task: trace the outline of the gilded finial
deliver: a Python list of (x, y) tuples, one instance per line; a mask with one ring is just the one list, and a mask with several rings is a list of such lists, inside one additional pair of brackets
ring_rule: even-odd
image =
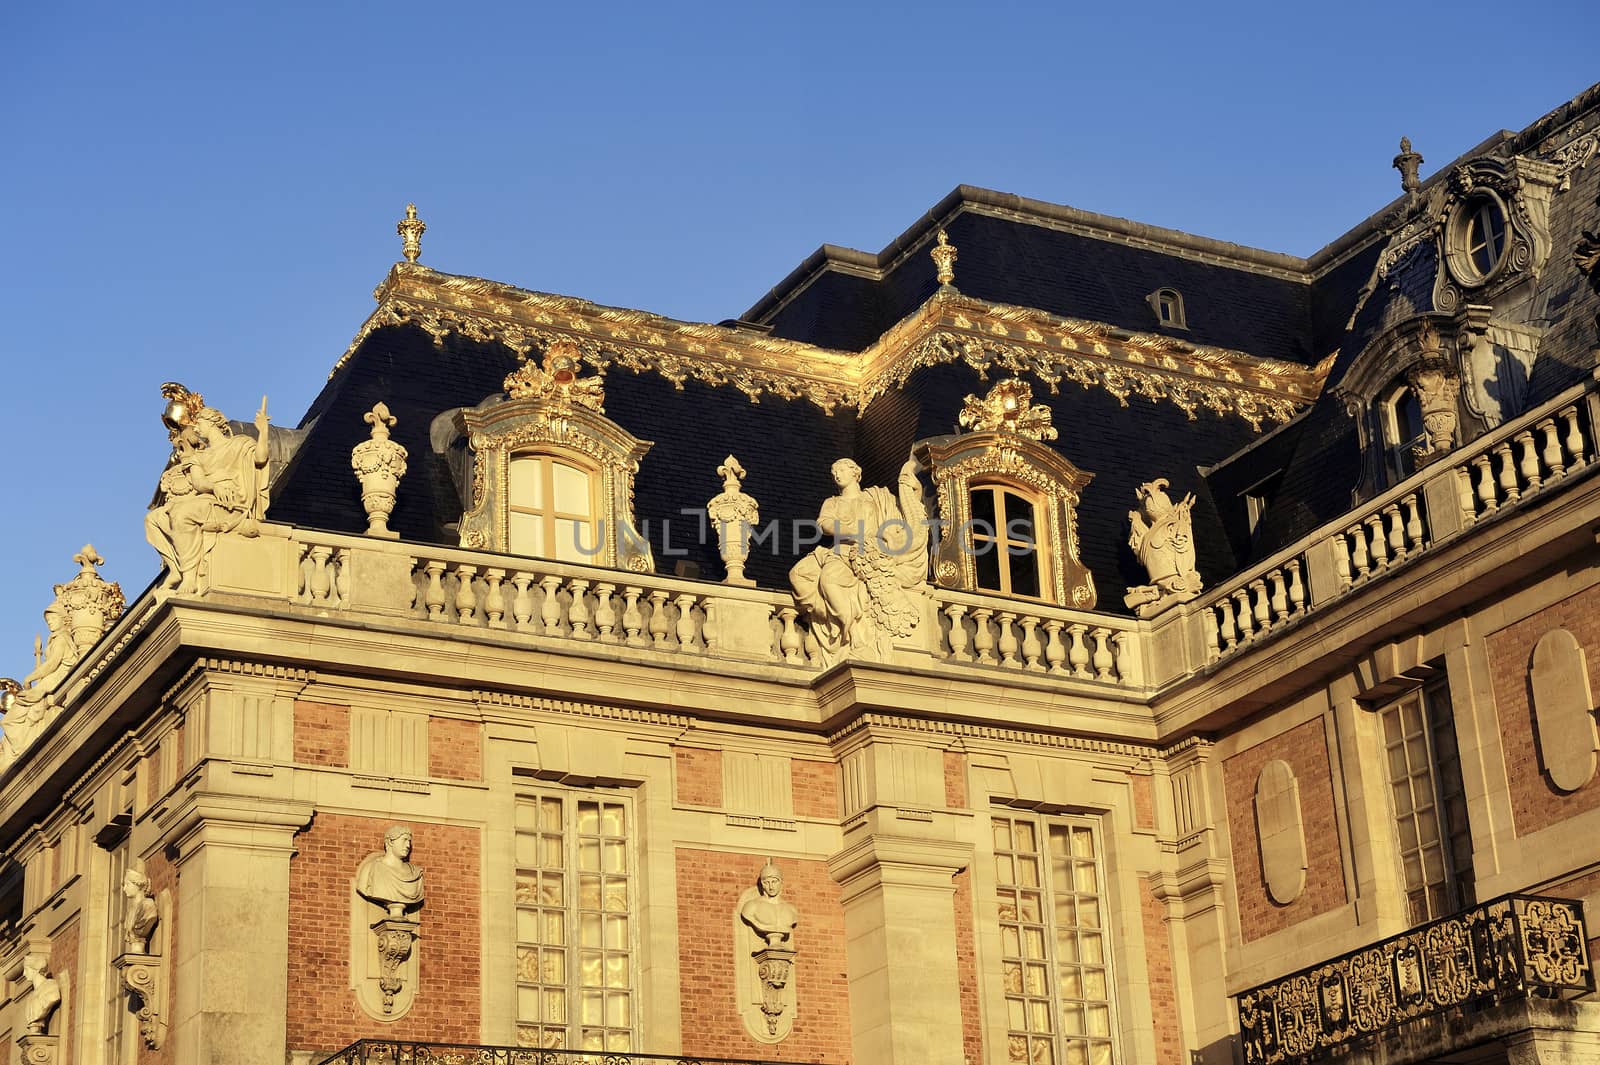
[(408, 203), (405, 218), (397, 223), (397, 233), (402, 237), (404, 259), (411, 264), (417, 262), (420, 256), (420, 246), (421, 238), (427, 227), (426, 223), (418, 218), (415, 203)]
[(937, 272), (937, 279), (941, 286), (952, 286), (954, 279), (954, 264), (957, 258), (957, 248), (949, 243), (946, 232), (941, 228), (937, 235), (937, 244), (931, 249), (930, 254), (936, 264)]
[(1401, 172), (1403, 191), (1409, 194), (1417, 190), (1420, 185), (1418, 174), (1420, 165), (1424, 160), (1422, 156), (1414, 151), (1408, 137), (1402, 137), (1400, 143), (1400, 153), (1393, 159), (1392, 166)]

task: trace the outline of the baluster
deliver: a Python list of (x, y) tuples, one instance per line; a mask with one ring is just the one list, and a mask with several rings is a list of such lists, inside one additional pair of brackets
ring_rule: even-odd
[(1271, 587), (1271, 596), (1270, 603), (1273, 617), (1275, 621), (1282, 621), (1289, 613), (1288, 598), (1284, 570), (1280, 568), (1272, 571), (1270, 575)]
[(1577, 406), (1569, 406), (1560, 412), (1560, 416), (1565, 422), (1567, 429), (1565, 442), (1569, 457), (1569, 467), (1575, 470), (1584, 466), (1588, 460), (1583, 438), (1580, 431)]
[(533, 579), (532, 575), (525, 571), (515, 571), (510, 579), (516, 591), (513, 598), (512, 611), (516, 631), (522, 632), (537, 631), (532, 624), (533, 598), (529, 586)]
[(1088, 678), (1092, 676), (1088, 668), (1091, 656), (1085, 640), (1088, 625), (1081, 623), (1076, 623), (1067, 627), (1071, 637), (1069, 660), (1073, 677)]
[(484, 577), (487, 587), (484, 610), (487, 616), (487, 627), (494, 629), (505, 629), (504, 615), (505, 607), (502, 585), (505, 574), (504, 569), (490, 568), (485, 570)]
[(311, 571), (308, 587), (310, 601), (314, 603), (325, 603), (329, 596), (331, 588), (331, 583), (328, 565), (328, 561), (332, 553), (332, 548), (324, 545), (315, 545), (310, 548)]
[(1217, 601), (1216, 606), (1219, 614), (1220, 628), (1223, 649), (1231, 650), (1238, 642), (1238, 638), (1231, 597), (1224, 595)]
[(298, 549), (296, 568), (297, 576), (297, 587), (291, 601), (297, 603), (305, 604), (310, 602), (310, 590), (309, 592), (311, 563), (310, 556), (310, 545), (301, 544)]
[(1358, 580), (1367, 576), (1369, 569), (1369, 557), (1367, 547), (1366, 533), (1364, 527), (1358, 523), (1347, 530), (1346, 535), (1350, 538), (1352, 546), (1352, 560), (1356, 572), (1353, 580)]
[(980, 607), (972, 610), (975, 627), (973, 646), (977, 654), (977, 662), (984, 664), (994, 664), (998, 661), (993, 655), (994, 638), (989, 628), (988, 619), (993, 613), (993, 609)]
[(544, 636), (562, 636), (561, 621), (561, 604), (558, 596), (561, 578), (555, 575), (547, 575), (540, 582), (544, 594), (541, 609), (541, 615)]
[(649, 592), (651, 612), (648, 629), (654, 648), (663, 651), (667, 650), (666, 639), (668, 631), (668, 625), (665, 613), (668, 592), (660, 589)]
[(1021, 664), (1017, 658), (1018, 642), (1012, 627), (1017, 615), (1013, 612), (1001, 612), (997, 619), (1000, 631), (998, 649), (1001, 655), (1001, 666), (1009, 668), (1020, 668)]
[(1562, 476), (1565, 471), (1565, 464), (1559, 438), (1559, 430), (1555, 419), (1547, 418), (1538, 424), (1537, 429), (1543, 433), (1545, 441), (1542, 457), (1552, 479)]
[(1254, 624), (1248, 589), (1242, 588), (1233, 593), (1236, 609), (1235, 616), (1240, 632), (1241, 640), (1248, 641), (1254, 634)]
[(715, 614), (715, 602), (708, 597), (704, 602), (702, 607), (704, 616), (701, 628), (701, 634), (707, 654), (715, 653), (718, 637), (718, 629)]
[(1510, 443), (1503, 441), (1493, 449), (1493, 454), (1500, 459), (1500, 465), (1498, 483), (1507, 501), (1513, 503), (1520, 499), (1515, 462)]
[(1026, 671), (1043, 672), (1045, 667), (1039, 663), (1043, 649), (1037, 631), (1040, 619), (1030, 616), (1022, 616), (1020, 622), (1024, 631), (1024, 637), (1022, 641), (1022, 653)]
[(427, 581), (424, 596), (424, 602), (429, 620), (442, 620), (445, 602), (445, 596), (442, 579), (447, 564), (442, 561), (430, 561), (424, 564)]
[(1333, 536), (1331, 541), (1334, 551), (1334, 557), (1336, 573), (1341, 587), (1348, 587), (1352, 582), (1351, 561), (1348, 540), (1346, 534), (1340, 533)]
[(1530, 492), (1538, 489), (1542, 482), (1537, 450), (1532, 431), (1526, 429), (1514, 437), (1514, 443), (1521, 447), (1519, 470)]
[(675, 630), (678, 645), (677, 649), (682, 652), (693, 652), (696, 648), (696, 625), (693, 609), (697, 596), (687, 593), (677, 595), (674, 601), (678, 611)]
[(1114, 661), (1109, 644), (1110, 630), (1105, 628), (1095, 628), (1091, 634), (1095, 643), (1091, 661), (1095, 678), (1101, 681), (1110, 681), (1115, 679), (1112, 673)]
[(1368, 550), (1374, 571), (1381, 570), (1388, 564), (1389, 556), (1383, 525), (1382, 513), (1369, 516), (1365, 521), (1369, 533), (1368, 540)]
[(1271, 625), (1271, 616), (1268, 599), (1268, 594), (1265, 581), (1258, 578), (1248, 585), (1249, 591), (1254, 593), (1254, 600), (1253, 611), (1256, 628), (1264, 633)]
[(945, 611), (950, 623), (949, 636), (948, 640), (951, 658), (958, 661), (971, 661), (972, 654), (966, 649), (968, 640), (963, 619), (966, 609), (965, 605), (952, 603), (946, 605)]
[(1473, 466), (1478, 472), (1477, 497), (1484, 513), (1490, 513), (1498, 509), (1498, 500), (1489, 456), (1486, 452), (1473, 458)]
[(1293, 613), (1297, 614), (1304, 608), (1306, 595), (1300, 568), (1300, 560), (1296, 558), (1288, 561), (1289, 580), (1288, 593)]
[(1416, 493), (1412, 493), (1402, 500), (1407, 516), (1405, 531), (1409, 546), (1409, 550), (1420, 550), (1424, 545), (1424, 529), (1421, 515), (1420, 498)]
[(1404, 521), (1399, 503), (1392, 503), (1384, 508), (1383, 514), (1388, 520), (1388, 543), (1390, 555), (1397, 561), (1404, 558), (1407, 551), (1404, 526)]
[(1457, 478), (1457, 505), (1464, 525), (1469, 525), (1476, 521), (1477, 512), (1471, 475), (1469, 467), (1457, 467), (1454, 471)]
[(350, 602), (351, 567), (348, 553), (344, 548), (336, 553), (334, 560), (335, 570), (335, 591), (336, 601), (333, 605), (343, 608), (348, 606)]
[(591, 614), (587, 604), (586, 591), (591, 582), (586, 579), (571, 578), (567, 584), (570, 597), (568, 616), (571, 638), (579, 640), (590, 640), (594, 636), (589, 630)]
[(1047, 635), (1045, 653), (1045, 658), (1048, 665), (1048, 672), (1059, 675), (1067, 672), (1062, 664), (1066, 661), (1066, 649), (1061, 639), (1060, 634), (1065, 622), (1059, 619), (1052, 619), (1044, 621), (1044, 627)]
[(475, 624), (477, 607), (475, 590), (473, 584), (473, 579), (477, 571), (477, 566), (468, 564), (457, 564), (454, 573), (457, 582), (454, 605), (458, 615), (458, 623), (468, 625)]
[(804, 653), (807, 664), (820, 668), (824, 665), (822, 648), (812, 628), (808, 625), (804, 630)]
[(625, 586), (623, 590), (624, 602), (624, 609), (622, 617), (622, 624), (625, 635), (625, 642), (628, 646), (637, 647), (646, 646), (648, 642), (641, 634), (644, 622), (639, 603), (640, 598), (643, 594), (643, 589), (637, 586)]
[[(1113, 633), (1113, 638), (1116, 679), (1119, 683), (1127, 684), (1134, 673), (1132, 656), (1136, 653), (1136, 643), (1135, 634), (1124, 630)], [(1205, 613), (1209, 615), (1211, 613), (1208, 609)]]
[(600, 641), (608, 643), (618, 643), (620, 638), (614, 632), (618, 618), (612, 601), (616, 586), (611, 583), (596, 583), (594, 591), (597, 599), (597, 607), (593, 619), (598, 632)]
[(781, 607), (779, 613), (782, 629), (780, 637), (780, 648), (784, 661), (790, 664), (802, 665), (806, 662), (801, 652), (802, 641), (796, 626), (798, 611), (795, 607)]
[(1208, 607), (1201, 611), (1201, 618), (1208, 664), (1220, 657), (1221, 649), (1219, 627), (1215, 609)]

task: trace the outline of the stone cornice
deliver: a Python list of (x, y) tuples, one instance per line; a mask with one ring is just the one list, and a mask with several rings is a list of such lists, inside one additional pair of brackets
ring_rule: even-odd
[(480, 342), (501, 342), (521, 357), (561, 339), (573, 342), (589, 366), (655, 372), (678, 385), (691, 378), (713, 386), (732, 386), (757, 401), (764, 395), (807, 400), (829, 412), (841, 406), (862, 409), (919, 368), (961, 360), (981, 372), (992, 368), (1034, 375), (1054, 389), (1062, 381), (1108, 390), (1124, 404), (1132, 393), (1176, 404), (1192, 417), (1202, 407), (1218, 414), (1235, 413), (1259, 430), (1262, 419), (1284, 422), (1319, 394), (1328, 366), (1311, 367), (1006, 304), (992, 304), (943, 290), (859, 354), (828, 349), (734, 327), (678, 321), (642, 311), (605, 307), (575, 298), (529, 291), (483, 279), (443, 274), (417, 264), (396, 264), (374, 294), (379, 304), (330, 373), (332, 379), (371, 332), (388, 325), (414, 324), (440, 343), (452, 332)]

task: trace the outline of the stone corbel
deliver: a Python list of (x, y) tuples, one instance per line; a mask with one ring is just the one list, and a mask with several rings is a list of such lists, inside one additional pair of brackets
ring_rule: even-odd
[(55, 1065), (59, 1060), (59, 1036), (24, 1034), (17, 1039), (20, 1050), (20, 1062), (24, 1065)]
[[(393, 1012), (398, 998), (406, 991), (407, 962), (411, 959), (414, 946), (419, 934), (420, 922), (406, 918), (386, 918), (372, 924), (379, 961), (378, 987), (381, 993), (383, 1010), (386, 1015)], [(414, 996), (414, 977), (410, 991)]]
[(122, 988), (130, 995), (129, 1008), (137, 1015), (142, 1039), (148, 1049), (159, 1050), (163, 1045), (168, 1025), (167, 995), (170, 983), (167, 977), (164, 956), (126, 952), (115, 957), (113, 965), (119, 972)]
[[(793, 964), (798, 951), (777, 947), (767, 947), (753, 953), (761, 986), (760, 1012), (764, 1015), (767, 1036), (780, 1039), (780, 1033), (792, 1028), (793, 995), (789, 988)], [(789, 1014), (786, 1024), (785, 1013)]]

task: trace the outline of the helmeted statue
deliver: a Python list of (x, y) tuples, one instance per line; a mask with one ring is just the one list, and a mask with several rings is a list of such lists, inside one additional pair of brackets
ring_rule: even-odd
[(883, 487), (861, 488), (862, 467), (847, 457), (833, 463), (832, 474), (841, 491), (823, 503), (818, 519), (823, 535), (833, 537), (834, 547), (818, 547), (792, 567), (789, 575), (796, 599), (809, 618), (824, 665), (830, 665), (851, 653), (883, 662), (889, 657), (895, 639), (910, 636), (922, 617), (926, 594), (929, 531), (926, 507), (917, 477), (918, 464), (914, 456), (901, 467), (896, 494)]
[(758, 880), (758, 893), (743, 904), (739, 915), (765, 945), (790, 947), (793, 933), (799, 922), (799, 910), (782, 897), (782, 875), (770, 857), (761, 869)]
[(1153, 584), (1129, 588), (1124, 601), (1142, 619), (1162, 613), (1171, 606), (1196, 599), (1203, 585), (1196, 564), (1191, 515), (1194, 498), (1192, 493), (1174, 505), (1166, 491), (1170, 483), (1165, 477), (1140, 485), (1136, 493), (1142, 509), (1128, 511), (1131, 527), (1129, 545), (1148, 573)]

